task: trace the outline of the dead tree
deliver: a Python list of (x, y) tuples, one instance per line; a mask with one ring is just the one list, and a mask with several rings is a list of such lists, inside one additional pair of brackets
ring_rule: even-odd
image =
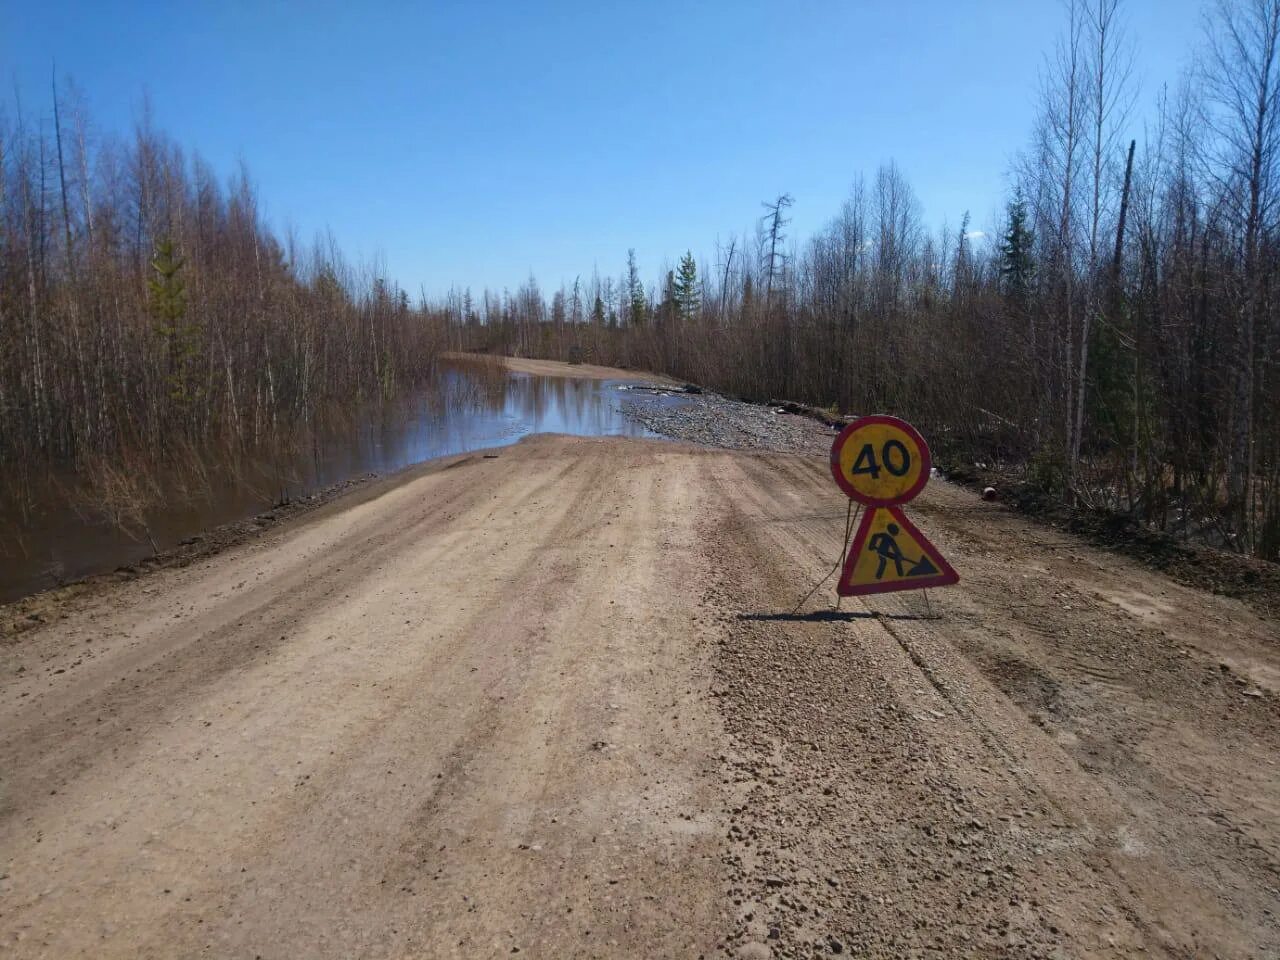
[(772, 294), (776, 279), (781, 276), (785, 265), (786, 257), (781, 248), (785, 240), (784, 228), (790, 223), (790, 219), (784, 217), (785, 212), (794, 202), (794, 198), (787, 192), (775, 198), (772, 203), (767, 202), (761, 203), (767, 212), (762, 219), (766, 232), (768, 247), (765, 264), (766, 274), (766, 292), (765, 305), (767, 310), (772, 309)]

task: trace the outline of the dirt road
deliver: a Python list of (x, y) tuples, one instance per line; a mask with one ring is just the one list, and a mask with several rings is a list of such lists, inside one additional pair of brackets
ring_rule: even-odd
[(915, 594), (844, 603), (844, 612), (790, 618), (786, 612), (838, 555), (845, 507), (820, 458), (707, 450), (655, 441), (537, 437), (496, 452), (451, 458), (359, 492), (225, 553), (75, 600), (63, 617), (0, 645), (0, 953), (20, 957), (719, 957), (819, 956), (1280, 957), (1280, 654), (1276, 623), (1033, 525), (938, 481), (908, 511), (962, 573), (962, 585), (933, 595), (934, 620)]
[(572, 364), (549, 360), (459, 352), (443, 354), (443, 359), (464, 360), (495, 364), (513, 372), (538, 376), (569, 377), (599, 380), (632, 381), (659, 384), (677, 384), (672, 378), (644, 371), (630, 370), (584, 363)]

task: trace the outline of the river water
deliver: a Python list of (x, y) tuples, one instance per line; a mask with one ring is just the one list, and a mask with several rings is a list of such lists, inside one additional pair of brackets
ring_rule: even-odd
[(242, 463), (222, 477), (215, 468), (194, 487), (188, 478), (165, 483), (166, 492), (145, 513), (145, 528), (137, 523), (114, 523), (92, 506), (75, 507), (76, 478), (68, 475), (49, 487), (60, 492), (23, 515), (0, 512), (0, 603), (52, 586), (136, 563), (152, 555), (151, 538), (162, 552), (213, 527), (251, 517), (287, 499), (298, 499), (338, 483), (372, 473), (385, 474), (438, 457), (513, 443), (533, 433), (557, 433), (584, 436), (657, 436), (623, 412), (623, 396), (646, 396), (652, 403), (680, 403), (680, 398), (641, 394), (620, 382), (506, 372), (487, 365), (453, 361), (441, 365), (435, 388), (401, 405), (396, 412), (347, 413), (287, 453), (276, 452), (269, 462)]

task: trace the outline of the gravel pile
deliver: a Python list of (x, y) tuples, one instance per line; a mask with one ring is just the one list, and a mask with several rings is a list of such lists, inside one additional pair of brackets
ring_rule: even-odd
[(774, 408), (729, 399), (715, 394), (683, 395), (677, 402), (645, 392), (636, 391), (622, 400), (626, 415), (654, 432), (678, 440), (738, 450), (752, 450), (825, 455), (829, 450), (835, 430), (810, 418), (787, 413)]

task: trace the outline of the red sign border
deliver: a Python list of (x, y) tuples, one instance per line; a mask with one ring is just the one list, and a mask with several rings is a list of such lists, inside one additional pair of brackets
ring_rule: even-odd
[[(928, 446), (919, 432), (910, 423), (890, 415), (870, 415), (861, 417), (847, 425), (837, 436), (833, 442), (830, 457), (831, 472), (836, 483), (847, 496), (869, 507), (891, 507), (907, 503), (921, 492), (929, 480), (932, 464)], [(840, 454), (844, 445), (855, 431), (863, 427), (876, 424), (890, 425), (903, 431), (915, 442), (922, 455), (923, 462), (918, 481), (905, 492), (897, 497), (887, 498), (872, 498), (861, 493), (848, 483), (840, 468)]]
[[(837, 595), (842, 596), (855, 596), (952, 585), (959, 582), (959, 575), (928, 538), (907, 518), (899, 506), (891, 506), (875, 507), (866, 511), (851, 544), (837, 587)], [(861, 553), (870, 534), (871, 522), (879, 509), (887, 510), (895, 521), (919, 543), (939, 568), (938, 575), (928, 578), (856, 585), (849, 585), (858, 558)]]

